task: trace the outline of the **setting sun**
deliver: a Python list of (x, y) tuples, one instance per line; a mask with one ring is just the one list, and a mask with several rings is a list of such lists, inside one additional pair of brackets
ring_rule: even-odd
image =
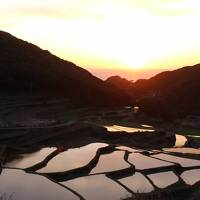
[(158, 69), (175, 68), (185, 65), (191, 65), (199, 62), (200, 44), (199, 36), (200, 30), (198, 24), (200, 20), (200, 2), (197, 0), (167, 0), (163, 1), (153, 0), (148, 1), (140, 0), (128, 0), (122, 1), (116, 0), (106, 1), (98, 0), (94, 1), (90, 0), (82, 1), (78, 0), (72, 1), (66, 1), (62, 0), (54, 1), (35, 1), (15, 0), (9, 0), (2, 3), (0, 10), (1, 14), (0, 24), (2, 29), (16, 35), (40, 46), (63, 58), (76, 63), (86, 68), (99, 69)]

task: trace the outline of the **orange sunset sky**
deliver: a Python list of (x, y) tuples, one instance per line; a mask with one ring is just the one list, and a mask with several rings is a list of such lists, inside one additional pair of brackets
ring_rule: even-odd
[(200, 0), (7, 0), (1, 2), (0, 11), (0, 26), (1, 30), (7, 31), (19, 38), (26, 40), (50, 51), (60, 57), (73, 62), (87, 69), (102, 78), (118, 74), (129, 79), (146, 78), (160, 71), (167, 70), (171, 70), (183, 66), (200, 63)]

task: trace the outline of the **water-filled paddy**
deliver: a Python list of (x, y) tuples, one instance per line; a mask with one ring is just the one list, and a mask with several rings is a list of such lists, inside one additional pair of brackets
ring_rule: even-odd
[(76, 200), (79, 199), (78, 197), (68, 190), (55, 183), (44, 177), (39, 175), (25, 173), (24, 171), (20, 170), (8, 169), (4, 169), (1, 174), (0, 177), (0, 196), (6, 195), (6, 199), (21, 200), (42, 200), (44, 199), (53, 200), (57, 199), (62, 200), (68, 199), (72, 200)]
[(43, 161), (43, 159), (51, 153), (55, 151), (57, 149), (55, 148), (44, 148), (42, 149), (37, 151), (33, 153), (25, 154), (21, 154), (19, 158), (17, 158), (12, 161), (5, 164), (6, 167), (19, 168), (24, 169), (34, 165), (42, 161)]
[(85, 165), (95, 156), (96, 152), (99, 148), (107, 146), (107, 144), (101, 143), (93, 143), (80, 148), (76, 148), (67, 150), (63, 152), (62, 152), (49, 161), (47, 166), (41, 169), (37, 170), (37, 172), (42, 173), (46, 173), (61, 172), (81, 167)]
[(81, 194), (82, 194), (82, 196), (89, 200), (100, 200), (105, 199), (114, 200), (128, 197), (129, 195), (130, 197), (130, 193), (127, 191), (117, 183), (108, 178), (104, 175), (97, 175), (93, 176), (90, 176), (78, 178), (71, 181), (65, 182), (61, 182), (61, 184), (65, 185), (75, 190)]
[[(58, 199), (80, 199), (81, 196), (84, 199), (108, 199), (119, 200), (130, 196), (135, 193), (143, 194), (147, 194), (158, 189), (162, 190), (174, 184), (179, 182), (179, 180), (184, 180), (179, 184), (186, 184), (183, 186), (193, 185), (200, 181), (200, 160), (184, 158), (180, 156), (168, 155), (168, 151), (132, 148), (127, 146), (117, 146), (109, 152), (108, 144), (102, 143), (92, 143), (79, 148), (66, 149), (53, 156), (46, 164), (41, 166), (37, 169), (33, 168), (27, 172), (22, 170), (43, 161), (46, 157), (54, 152), (57, 148), (44, 148), (34, 153), (19, 155), (14, 159), (6, 164), (0, 176), (0, 195), (12, 196), (13, 200)], [(182, 168), (182, 172), (178, 175), (174, 163), (178, 163)], [(121, 171), (131, 168), (129, 167), (134, 165), (133, 171), (128, 170), (128, 173), (122, 173)], [(105, 149), (96, 156), (98, 149)], [(6, 167), (21, 168), (19, 169), (9, 169)], [(195, 151), (188, 147), (186, 151)], [(181, 153), (181, 148), (176, 149)], [(177, 148), (169, 148), (172, 150)], [(199, 152), (195, 152), (197, 156)], [(186, 150), (183, 147), (183, 152)], [(195, 169), (190, 168), (195, 166)], [(92, 175), (97, 173), (99, 175)]]

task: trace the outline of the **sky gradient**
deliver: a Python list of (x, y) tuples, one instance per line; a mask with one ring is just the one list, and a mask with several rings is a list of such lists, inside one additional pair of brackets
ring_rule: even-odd
[(112, 74), (117, 74), (131, 78), (133, 73), (133, 79), (148, 77), (160, 71), (174, 69), (183, 66), (200, 63), (200, 1), (198, 0), (96, 0), (9, 0), (1, 2), (0, 11), (0, 24), (1, 30), (7, 31), (20, 38), (28, 41), (50, 51), (60, 57), (73, 62), (91, 71), (96, 75), (105, 78)]

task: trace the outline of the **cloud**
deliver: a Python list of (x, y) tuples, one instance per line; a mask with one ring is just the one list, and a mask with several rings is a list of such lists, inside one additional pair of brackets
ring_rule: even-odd
[(155, 15), (164, 16), (173, 16), (192, 15), (198, 13), (198, 5), (200, 5), (198, 0), (155, 0), (128, 0), (128, 4), (133, 7), (144, 10), (151, 13)]
[(25, 7), (27, 8), (22, 8), (16, 11), (22, 15), (35, 17), (39, 16), (48, 18), (61, 19), (67, 19), (88, 18), (96, 20), (101, 20), (102, 18), (102, 16), (100, 14), (91, 12), (89, 10), (85, 10), (77, 8), (72, 8), (68, 7), (57, 9), (57, 8), (39, 7)]
[[(160, 62), (165, 58), (167, 59), (174, 55), (188, 55), (184, 51), (197, 52), (199, 56), (200, 48), (200, 41), (199, 39), (200, 29), (198, 25), (200, 18), (199, 12), (200, 4), (200, 0), (100, 0), (28, 0), (9, 0), (2, 2), (0, 9), (0, 27), (18, 36), (53, 52), (61, 56), (85, 66), (93, 63), (97, 66), (111, 66), (120, 68), (124, 66), (131, 67), (146, 67), (144, 66), (152, 67), (165, 63), (170, 66), (169, 62)], [(194, 58), (185, 57), (190, 61)], [(198, 60), (195, 56), (194, 61)], [(179, 58), (178, 61), (183, 62)]]
[(99, 20), (102, 18), (101, 14), (97, 13), (94, 12), (93, 8), (93, 4), (89, 4), (90, 0), (86, 0), (84, 5), (82, 1), (82, 4), (81, 1), (77, 0), (71, 1), (66, 1), (60, 0), (54, 1), (48, 0), (50, 1), (41, 1), (37, 0), (28, 2), (23, 0), (6, 0), (8, 1), (2, 4), (0, 10), (0, 15), (5, 18), (5, 17), (9, 18), (14, 16), (19, 17), (42, 17), (46, 18), (63, 19), (89, 18), (92, 19)]
[(148, 13), (152, 15), (161, 16), (181, 16), (194, 15), (200, 12), (197, 10), (200, 6), (200, 0), (137, 0), (108, 0), (110, 1), (104, 0), (59, 0), (55, 1), (51, 0), (46, 1), (38, 0), (32, 0), (28, 1), (24, 0), (7, 0), (1, 4), (0, 15), (5, 16), (12, 17), (16, 14), (16, 17), (22, 16), (31, 17), (39, 17), (61, 19), (75, 19), (80, 18), (85, 19), (85, 18), (93, 20), (102, 20), (112, 15), (114, 10), (118, 11), (114, 14), (120, 14), (120, 10), (128, 10), (133, 12), (142, 11)]

